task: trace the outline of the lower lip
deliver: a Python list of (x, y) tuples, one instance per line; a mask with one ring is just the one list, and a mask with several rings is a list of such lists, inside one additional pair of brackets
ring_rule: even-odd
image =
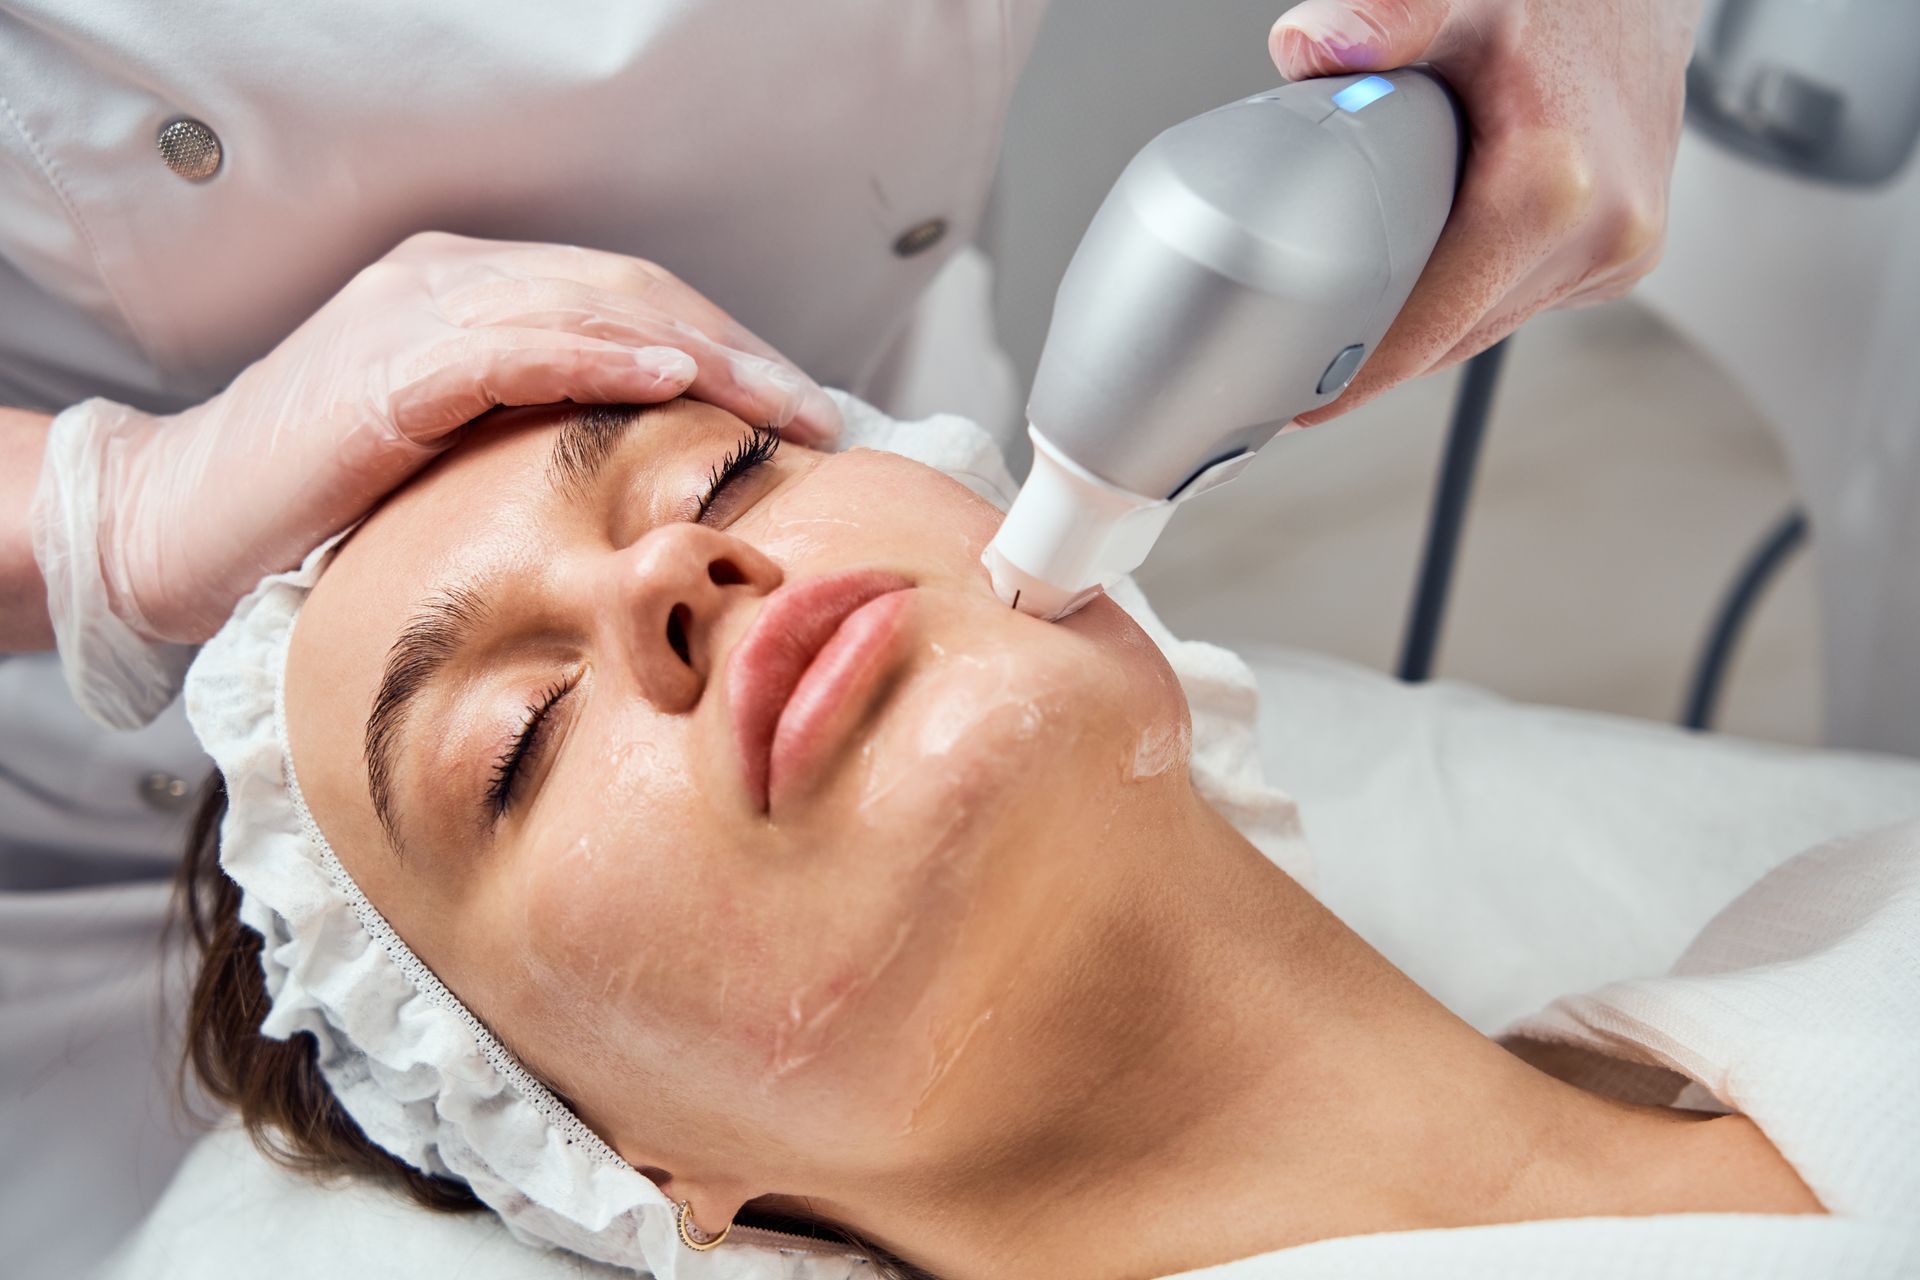
[(809, 782), (834, 744), (856, 718), (858, 695), (872, 686), (880, 671), (908, 601), (908, 593), (901, 589), (879, 596), (847, 616), (824, 647), (816, 654), (782, 710), (774, 731), (769, 760), (768, 803), (777, 801), (782, 793)]

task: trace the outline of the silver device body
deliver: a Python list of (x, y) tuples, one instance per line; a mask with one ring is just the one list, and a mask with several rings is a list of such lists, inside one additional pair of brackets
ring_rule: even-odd
[(1062, 279), (1029, 404), (1036, 467), (984, 559), (1004, 599), (1037, 616), (1060, 617), (1139, 564), (1175, 504), (1229, 479), (1291, 418), (1336, 399), (1377, 345), (1415, 285), (1450, 211), (1464, 155), (1464, 123), (1450, 89), (1427, 68), (1409, 68), (1387, 73), (1295, 82), (1212, 111), (1164, 131), (1131, 161), (1098, 211)]

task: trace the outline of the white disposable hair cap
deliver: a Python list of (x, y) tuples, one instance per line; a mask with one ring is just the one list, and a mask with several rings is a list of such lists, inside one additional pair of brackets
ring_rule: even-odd
[[(316, 1040), (318, 1066), (345, 1111), (377, 1145), (425, 1173), (463, 1181), (522, 1240), (674, 1280), (841, 1280), (866, 1271), (866, 1260), (824, 1241), (816, 1247), (739, 1228), (722, 1248), (699, 1254), (679, 1244), (673, 1207), (664, 1193), (573, 1115), (421, 962), (359, 889), (335, 855), (305, 804), (288, 745), (284, 691), (287, 648), (301, 607), (332, 553), (337, 537), (315, 550), (297, 570), (264, 579), (193, 663), (184, 686), (189, 720), (226, 781), (227, 807), (219, 835), (221, 865), (242, 891), (240, 920), (258, 932), (269, 1007), (260, 1030), (278, 1040), (306, 1031)], [(1194, 714), (1194, 784), (1253, 841), (1296, 877), (1308, 870), (1292, 802), (1260, 783), (1253, 751), (1253, 684), (1245, 665), (1225, 650), (1174, 640), (1126, 582), (1122, 601), (1161, 645), (1187, 689)], [(849, 396), (836, 396), (845, 415), (844, 447), (887, 448), (941, 470), (1005, 509), (1015, 488), (991, 439), (971, 422), (948, 416), (901, 424)]]

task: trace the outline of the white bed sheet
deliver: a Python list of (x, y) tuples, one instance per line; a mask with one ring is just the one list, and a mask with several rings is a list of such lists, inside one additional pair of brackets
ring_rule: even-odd
[(1260, 683), (1260, 742), (1265, 775), (1294, 794), (1316, 861), (1315, 893), (1369, 941), (1455, 1011), (1489, 1033), (1564, 994), (1623, 977), (1662, 974), (1715, 913), (1772, 867), (1821, 840), (1920, 817), (1920, 759), (1797, 749), (1607, 715), (1514, 703), (1477, 688), (1442, 681), (1416, 687), (1320, 654), (1255, 647), (1240, 649)]
[[(1442, 683), (1414, 688), (1336, 660), (1282, 649), (1245, 651), (1261, 685), (1261, 749), (1267, 776), (1295, 793), (1316, 859), (1316, 891), (1357, 930), (1464, 1017), (1489, 1030), (1562, 994), (1618, 977), (1664, 971), (1711, 915), (1769, 868), (1821, 839), (1920, 815), (1920, 761), (1780, 748), (1586, 713), (1516, 705), (1472, 688)], [(270, 1166), (239, 1133), (214, 1134), (195, 1149), (147, 1221), (104, 1268), (104, 1280), (255, 1280), (337, 1280), (342, 1274), (405, 1275), (424, 1280), (573, 1280), (616, 1273), (517, 1244), (489, 1217), (450, 1218), (411, 1208), (367, 1187), (318, 1187)]]

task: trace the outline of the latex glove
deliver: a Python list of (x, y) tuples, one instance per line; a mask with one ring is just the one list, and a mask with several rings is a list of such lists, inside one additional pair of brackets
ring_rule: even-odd
[(52, 425), (31, 519), (35, 556), (48, 587), (49, 609), (64, 670), (82, 706), (105, 724), (130, 728), (151, 720), (176, 693), (193, 645), (212, 636), (261, 577), (291, 568), (325, 538), (353, 523), (491, 406), (557, 402), (654, 403), (689, 393), (808, 444), (833, 439), (840, 422), (833, 401), (769, 347), (663, 268), (632, 257), (573, 247), (476, 240), (433, 232), (412, 237), (358, 275), (276, 348), (205, 404), (163, 418), (99, 399), (63, 411)]
[(1444, 75), (1462, 98), (1470, 128), (1470, 153), (1452, 215), (1403, 311), (1353, 383), (1337, 401), (1298, 419), (1305, 426), (1335, 417), (1409, 378), (1460, 362), (1490, 346), (1540, 309), (1595, 303), (1622, 295), (1659, 259), (1699, 0), (1306, 0), (1277, 20), (1268, 42), (1278, 69), (1291, 79), (1390, 69), (1426, 60)]

